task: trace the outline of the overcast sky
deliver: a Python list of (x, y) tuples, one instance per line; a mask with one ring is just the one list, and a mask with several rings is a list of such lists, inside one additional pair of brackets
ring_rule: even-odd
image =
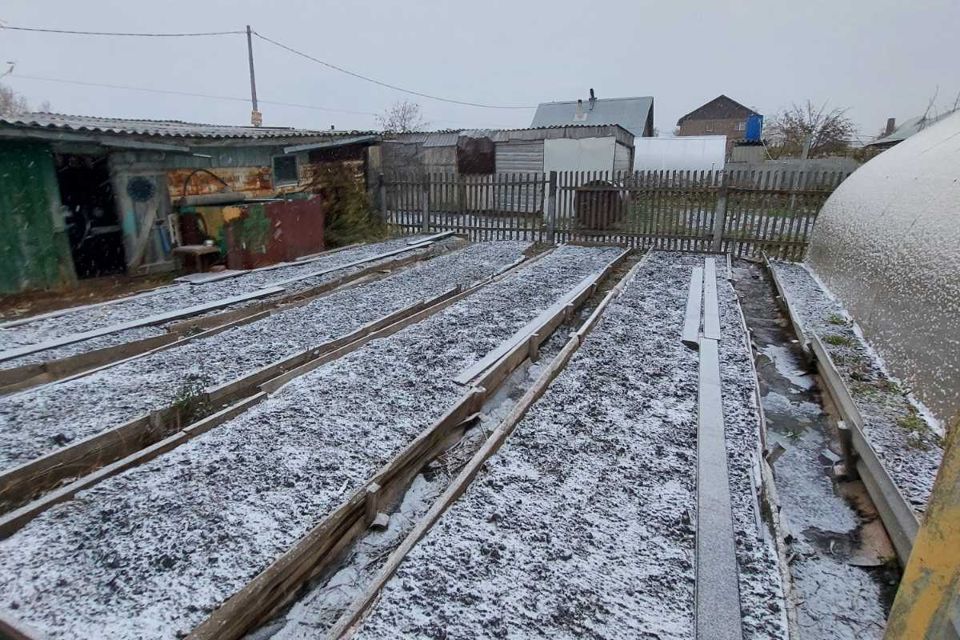
[[(922, 113), (939, 85), (938, 109), (952, 105), (960, 89), (960, 2), (956, 0), (716, 0), (712, 2), (611, 0), (605, 2), (497, 0), (314, 1), (98, 0), (71, 1), (3, 0), (0, 21), (15, 26), (118, 31), (208, 31), (241, 29), (248, 23), (259, 32), (320, 59), (398, 86), (453, 99), (502, 105), (535, 106), (538, 102), (584, 98), (592, 86), (600, 97), (655, 96), (655, 124), (662, 133), (671, 133), (679, 117), (722, 92), (770, 117), (793, 102), (809, 100), (847, 109), (863, 136), (874, 136), (890, 115), (902, 120)], [(250, 103), (103, 88), (31, 79), (27, 76), (245, 98), (250, 97), (245, 36), (151, 39), (82, 37), (0, 30), (0, 62), (16, 61), (14, 72), (2, 80), (35, 104), (47, 99), (58, 112), (238, 124), (249, 123)], [(398, 99), (420, 102), (431, 128), (529, 126), (534, 111), (474, 108), (408, 96), (334, 71), (260, 41), (253, 42), (260, 100), (303, 104), (345, 112), (262, 104), (264, 124), (346, 129), (374, 128), (373, 115)]]

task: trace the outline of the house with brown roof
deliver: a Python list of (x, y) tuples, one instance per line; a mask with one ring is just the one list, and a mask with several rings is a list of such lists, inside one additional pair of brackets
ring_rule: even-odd
[(677, 123), (678, 129), (677, 135), (686, 136), (725, 135), (727, 139), (727, 155), (729, 155), (736, 142), (745, 138), (747, 131), (747, 121), (752, 116), (760, 116), (755, 111), (733, 100), (725, 95), (721, 95), (679, 118)]

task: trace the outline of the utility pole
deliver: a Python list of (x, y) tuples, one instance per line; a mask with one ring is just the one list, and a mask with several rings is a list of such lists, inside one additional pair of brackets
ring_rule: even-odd
[(253, 52), (252, 45), (252, 34), (250, 25), (246, 25), (246, 32), (248, 48), (249, 70), (250, 75), (251, 95), (252, 110), (251, 115), (251, 124), (254, 126), (262, 126), (262, 114), (258, 109)]

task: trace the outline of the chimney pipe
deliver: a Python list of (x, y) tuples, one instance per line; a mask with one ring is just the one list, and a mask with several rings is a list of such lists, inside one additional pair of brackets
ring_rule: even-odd
[(890, 135), (896, 128), (896, 118), (888, 118), (887, 121), (885, 130), (884, 135)]
[(583, 101), (579, 98), (577, 101), (576, 113), (574, 119), (580, 121), (585, 119), (586, 115), (584, 111), (583, 105)]
[(594, 108), (596, 101), (595, 93), (593, 88), (590, 88), (589, 92), (590, 96), (589, 100), (590, 104), (590, 110), (592, 111)]

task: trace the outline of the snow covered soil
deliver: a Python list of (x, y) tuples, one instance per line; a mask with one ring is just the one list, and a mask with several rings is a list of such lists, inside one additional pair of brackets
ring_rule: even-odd
[[(408, 247), (409, 236), (383, 242), (363, 245), (334, 253), (311, 262), (289, 264), (273, 269), (253, 270), (238, 276), (201, 284), (174, 284), (145, 294), (111, 304), (94, 307), (79, 308), (72, 312), (11, 327), (0, 329), (0, 352), (114, 325), (247, 293), (271, 286), (280, 281), (327, 269), (333, 269), (387, 252)], [(285, 285), (287, 294), (319, 285), (325, 281), (368, 266), (363, 264), (336, 273), (320, 275)], [(49, 352), (39, 359), (26, 357), (5, 361), (0, 366), (6, 368), (50, 359)], [(99, 339), (99, 348), (120, 343)], [(152, 336), (163, 332), (154, 326)]]
[(204, 389), (232, 381), (249, 372), (337, 338), (425, 298), (435, 297), (458, 285), (467, 286), (493, 274), (521, 257), (528, 244), (516, 242), (478, 244), (409, 268), (383, 279), (327, 295), (306, 305), (277, 313), (264, 319), (118, 365), (74, 380), (46, 385), (0, 399), (0, 470), (25, 462), (77, 440), (120, 425), (155, 410), (169, 406), (188, 391)]
[(818, 334), (850, 390), (864, 421), (864, 434), (899, 489), (918, 513), (924, 512), (943, 455), (941, 438), (923, 418), (921, 413), (897, 381), (888, 376), (880, 359), (860, 333), (839, 301), (823, 287), (803, 264), (771, 262), (774, 269), (805, 332)]
[[(694, 633), (698, 355), (679, 343), (691, 267), (704, 264), (701, 256), (652, 253), (563, 372), (467, 490), (404, 561), (359, 632), (359, 638), (411, 637), (444, 638), (502, 637), (691, 639)], [(782, 594), (774, 551), (756, 530), (749, 476), (750, 455), (756, 448), (759, 420), (752, 399), (752, 374), (731, 286), (720, 283), (722, 380), (745, 638), (785, 637)]]
[(0, 603), (10, 614), (53, 638), (165, 638), (186, 633), (293, 544), (465, 393), (451, 378), (476, 361), (621, 252), (618, 248), (563, 247), (432, 317), (296, 379), (271, 398), (242, 415), (148, 463), (107, 480), (42, 514), (0, 545)]

